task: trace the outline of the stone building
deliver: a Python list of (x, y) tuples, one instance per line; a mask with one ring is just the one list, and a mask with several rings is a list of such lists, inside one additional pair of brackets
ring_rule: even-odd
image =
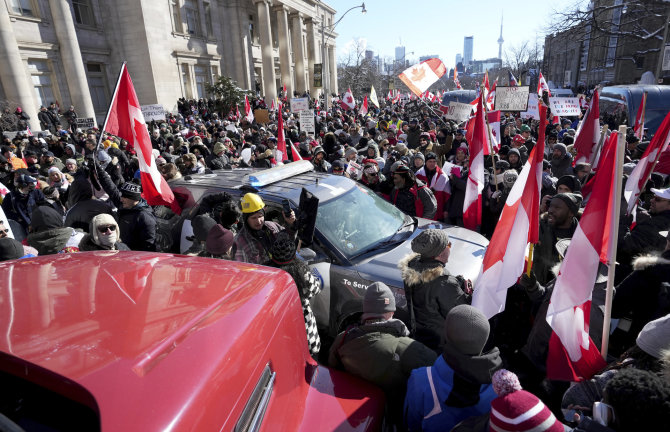
[(141, 105), (160, 104), (168, 111), (176, 109), (176, 99), (208, 97), (205, 86), (222, 74), (231, 77), (240, 87), (258, 91), (268, 102), (275, 98), (279, 89), (286, 85), (288, 93), (309, 91), (315, 97), (322, 89), (314, 86), (314, 65), (322, 63), (323, 52), (327, 57), (323, 70), (330, 92), (338, 93), (335, 57), (335, 37), (332, 27), (335, 10), (319, 0), (0, 0), (0, 99), (14, 106), (19, 105), (30, 115), (35, 130), (39, 106), (56, 101), (64, 111), (72, 104), (80, 117), (93, 117), (102, 124), (122, 62), (126, 61)]

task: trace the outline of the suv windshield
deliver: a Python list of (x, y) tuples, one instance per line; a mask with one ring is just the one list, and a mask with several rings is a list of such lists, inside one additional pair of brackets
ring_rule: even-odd
[(349, 191), (337, 197), (319, 205), (316, 223), (316, 227), (322, 235), (348, 258), (352, 257), (376, 244), (390, 239), (403, 225), (406, 218), (405, 214), (370, 190), (358, 184)]

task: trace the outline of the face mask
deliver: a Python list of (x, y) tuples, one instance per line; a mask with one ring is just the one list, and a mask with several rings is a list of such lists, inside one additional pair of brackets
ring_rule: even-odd
[(117, 241), (117, 236), (116, 231), (112, 232), (108, 232), (108, 234), (98, 234), (98, 240), (101, 246), (109, 248), (113, 248), (113, 247)]

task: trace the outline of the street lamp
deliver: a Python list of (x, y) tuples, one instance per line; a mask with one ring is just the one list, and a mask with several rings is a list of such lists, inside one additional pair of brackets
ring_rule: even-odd
[[(323, 83), (324, 105), (325, 111), (328, 111), (329, 77), (330, 79), (329, 66), (327, 56), (327, 51), (325, 41), (325, 17), (323, 18), (321, 27), (322, 33), (322, 79)], [(364, 1), (361, 5), (352, 7), (343, 13), (343, 15), (333, 24), (328, 27), (329, 31), (334, 30), (337, 25), (347, 14), (349, 12), (360, 7), (363, 14), (367, 12)]]

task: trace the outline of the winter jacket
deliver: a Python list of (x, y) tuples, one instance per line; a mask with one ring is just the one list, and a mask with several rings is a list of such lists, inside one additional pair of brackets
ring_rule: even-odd
[(414, 184), (409, 187), (405, 187), (401, 189), (393, 188), (390, 194), (390, 202), (408, 215), (413, 216), (422, 217), (428, 219), (434, 219), (437, 208), (437, 201), (431, 190), (421, 180), (416, 180)]
[(479, 399), (476, 404), (464, 407), (450, 406), (446, 404), (454, 387), (454, 379), (456, 375), (453, 368), (448, 364), (443, 355), (440, 355), (432, 366), (416, 369), (412, 372), (407, 384), (407, 390), (404, 409), (406, 423), (409, 431), (421, 431), (425, 432), (438, 431), (448, 431), (461, 421), (467, 418), (490, 412), (491, 402), (497, 396), (490, 382), (481, 384), (479, 390)]
[(40, 256), (52, 254), (78, 252), (80, 242), (83, 237), (84, 233), (69, 227), (56, 228), (45, 230), (35, 233), (30, 233), (27, 238), (28, 245), (37, 249)]
[(408, 330), (401, 321), (395, 319), (391, 320), (352, 326), (337, 336), (331, 347), (329, 355), (329, 363), (330, 367), (344, 368), (347, 372), (371, 382), (377, 385), (385, 391), (387, 395), (400, 393), (404, 394), (407, 380), (412, 370), (433, 364), (437, 355), (424, 345), (408, 336)]
[(410, 254), (401, 260), (398, 265), (405, 287), (406, 296), (412, 296), (408, 300), (408, 305), (411, 301), (416, 326), (414, 338), (436, 351), (442, 344), (442, 335), (444, 331), (444, 321), (449, 311), (458, 304), (471, 304), (471, 296), (464, 292), (462, 282), (445, 270), (443, 263), (430, 258), (423, 258), (418, 254)]
[(451, 195), (445, 207), (448, 214), (448, 222), (454, 224), (462, 224), (463, 208), (468, 175), (468, 168), (462, 168), (460, 177), (453, 175), (448, 175), (451, 187)]
[(670, 229), (670, 209), (656, 214), (648, 214), (645, 212), (638, 212), (637, 222), (634, 228), (630, 229), (625, 217), (619, 227), (619, 233), (617, 255), (617, 260), (624, 265), (632, 262), (633, 258), (639, 255), (663, 250), (666, 243), (666, 239), (658, 233)]
[(569, 153), (565, 153), (561, 158), (557, 159), (553, 158), (550, 160), (551, 164), (551, 172), (553, 177), (560, 178), (565, 175), (573, 175), (572, 160), (572, 155)]
[(156, 218), (152, 209), (145, 200), (141, 200), (138, 204), (129, 209), (123, 208), (119, 208), (118, 213), (118, 224), (120, 228), (121, 239), (131, 250), (140, 251), (156, 251)]
[(32, 211), (41, 203), (45, 202), (45, 198), (42, 192), (37, 189), (35, 189), (24, 195), (16, 190), (12, 191), (5, 196), (2, 202), (2, 208), (7, 218), (15, 221), (18, 223), (27, 231), (28, 227), (30, 224)]
[(70, 206), (65, 216), (65, 226), (83, 230), (84, 232), (88, 232), (91, 219), (98, 214), (105, 213), (113, 215), (112, 207), (107, 203), (93, 198), (93, 189), (88, 179), (84, 176), (78, 176), (68, 189), (68, 200)]
[(218, 156), (214, 154), (211, 154), (206, 157), (205, 160), (207, 166), (212, 170), (223, 169), (231, 164), (227, 156), (223, 153)]
[(115, 250), (128, 251), (131, 249), (123, 243), (117, 240), (112, 249), (108, 249), (96, 244), (92, 240), (92, 236), (88, 233), (83, 235), (79, 244), (79, 250), (82, 252), (87, 251), (110, 250)]
[(246, 221), (242, 229), (235, 236), (233, 248), (234, 260), (242, 262), (267, 265), (270, 261), (268, 251), (274, 241), (275, 235), (285, 229), (281, 225), (270, 221), (265, 221), (261, 230), (254, 232), (248, 228)]
[(546, 219), (546, 215), (542, 214), (540, 218), (538, 242), (534, 249), (533, 260), (533, 270), (540, 284), (545, 285), (554, 277), (551, 270), (554, 265), (559, 262), (559, 256), (555, 246), (558, 240), (563, 239), (571, 239), (577, 227), (578, 220), (574, 217), (570, 228), (566, 230), (558, 230), (550, 226)]

